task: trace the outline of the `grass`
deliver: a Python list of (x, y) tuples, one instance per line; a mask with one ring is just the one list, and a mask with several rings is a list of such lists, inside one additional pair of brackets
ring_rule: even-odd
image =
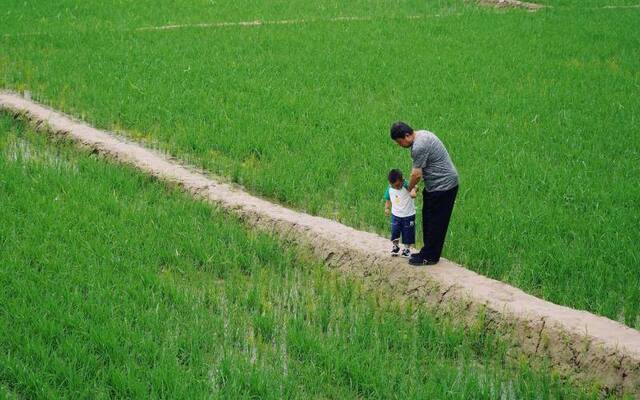
[(4, 201), (0, 211), (0, 331), (0, 394), (9, 398), (454, 398), (596, 398), (596, 386), (586, 393), (524, 362), (507, 358), (503, 343), (479, 322), (475, 328), (463, 332), (447, 319), (438, 320), (422, 310), (363, 292), (355, 283), (333, 275), (294, 248), (284, 248), (271, 236), (248, 232), (237, 220), (128, 168), (123, 168), (38, 135), (0, 114), (0, 193)]
[[(63, 6), (51, 4), (38, 13), (55, 16), (38, 25), (39, 36), (1, 36), (0, 86), (32, 91), (37, 98), (102, 127), (117, 130), (246, 186), (249, 190), (303, 210), (384, 234), (388, 231), (381, 201), (387, 170), (396, 166), (408, 171), (410, 157), (388, 140), (388, 125), (399, 118), (437, 133), (445, 142), (461, 174), (461, 189), (444, 255), (482, 274), (508, 282), (544, 299), (604, 315), (636, 328), (640, 327), (640, 253), (638, 249), (640, 214), (639, 96), (640, 34), (637, 9), (596, 10), (591, 8), (631, 2), (547, 1), (554, 7), (533, 14), (521, 10), (497, 11), (456, 2), (403, 2), (399, 5), (375, 2), (264, 3), (235, 6), (201, 3), (191, 6), (124, 2), (116, 9), (103, 3), (70, 1)], [(373, 15), (374, 21), (333, 22), (321, 21), (307, 24), (136, 32), (121, 30), (156, 24), (227, 21), (338, 15)], [(10, 3), (0, 22), (6, 32), (27, 32), (40, 18), (21, 2)], [(408, 21), (404, 15), (443, 15)]]

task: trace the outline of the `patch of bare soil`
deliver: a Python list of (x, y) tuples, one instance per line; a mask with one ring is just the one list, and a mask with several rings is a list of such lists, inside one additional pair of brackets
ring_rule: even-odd
[(478, 3), (482, 5), (495, 7), (498, 8), (521, 8), (526, 9), (530, 11), (537, 11), (545, 6), (539, 4), (528, 2), (521, 1), (517, 0), (478, 0)]

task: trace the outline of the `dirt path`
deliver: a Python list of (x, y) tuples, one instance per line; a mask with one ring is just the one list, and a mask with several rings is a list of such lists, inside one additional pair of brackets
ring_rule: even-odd
[[(177, 24), (157, 26), (151, 26), (136, 28), (135, 31), (146, 31), (169, 30), (189, 28), (211, 28), (234, 27), (243, 27), (275, 25), (297, 25), (322, 22), (346, 22), (369, 21), (374, 21), (377, 17), (369, 16), (339, 16), (325, 18), (315, 17), (311, 17), (303, 19), (269, 20), (257, 20), (249, 21), (227, 22), (204, 23), (186, 24)], [(412, 15), (404, 17), (396, 17), (392, 19), (399, 19), (412, 20), (441, 17), (440, 13), (430, 15)]]
[[(286, 25), (300, 25), (318, 23), (338, 23), (361, 22), (371, 22), (379, 20), (402, 20), (411, 21), (454, 16), (459, 16), (463, 13), (442, 12), (444, 13), (398, 16), (390, 16), (386, 17), (376, 16), (347, 16), (325, 17), (311, 17), (296, 19), (270, 20), (230, 21), (207, 22), (182, 24), (173, 24), (153, 26), (147, 26), (135, 28), (111, 30), (114, 32), (134, 32), (157, 31), (164, 31), (186, 29), (207, 29), (237, 27), (252, 27)], [(48, 35), (48, 32), (35, 32), (4, 33), (4, 37), (39, 36)]]
[(477, 324), (479, 315), (484, 315), (485, 328), (499, 333), (512, 344), (514, 353), (547, 359), (562, 374), (585, 382), (598, 381), (608, 392), (625, 393), (640, 396), (640, 332), (608, 319), (541, 300), (507, 284), (482, 276), (444, 259), (435, 267), (415, 268), (408, 266), (404, 260), (391, 259), (387, 254), (388, 240), (375, 234), (359, 231), (331, 220), (294, 211), (248, 194), (238, 187), (219, 182), (215, 178), (182, 165), (166, 156), (108, 132), (102, 131), (12, 93), (0, 91), (0, 108), (30, 120), (39, 130), (67, 136), (82, 146), (138, 168), (165, 181), (177, 184), (193, 194), (236, 214), (248, 224), (260, 230), (274, 232), (288, 241), (294, 241), (310, 249), (331, 268), (360, 280), (370, 289), (381, 290), (395, 297), (418, 302), (432, 308), (434, 312), (452, 313), (464, 324)]
[(478, 0), (478, 3), (482, 5), (491, 6), (499, 8), (522, 8), (534, 12), (546, 6), (535, 3), (527, 2), (516, 0)]

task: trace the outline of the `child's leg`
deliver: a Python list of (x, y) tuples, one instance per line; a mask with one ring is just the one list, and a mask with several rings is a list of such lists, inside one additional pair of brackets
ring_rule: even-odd
[(411, 251), (410, 249), (415, 243), (415, 215), (403, 218), (402, 231), (402, 240), (404, 247), (402, 254), (404, 256), (409, 256)]
[(400, 251), (399, 243), (401, 235), (402, 229), (402, 224), (400, 219), (392, 215), (391, 218), (391, 236), (392, 246), (391, 255), (394, 256), (398, 255)]

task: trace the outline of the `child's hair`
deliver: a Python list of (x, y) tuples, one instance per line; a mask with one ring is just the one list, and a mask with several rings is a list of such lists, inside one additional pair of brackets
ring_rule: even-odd
[(402, 172), (400, 170), (396, 169), (391, 169), (389, 172), (388, 177), (389, 183), (393, 184), (394, 183), (403, 178)]

